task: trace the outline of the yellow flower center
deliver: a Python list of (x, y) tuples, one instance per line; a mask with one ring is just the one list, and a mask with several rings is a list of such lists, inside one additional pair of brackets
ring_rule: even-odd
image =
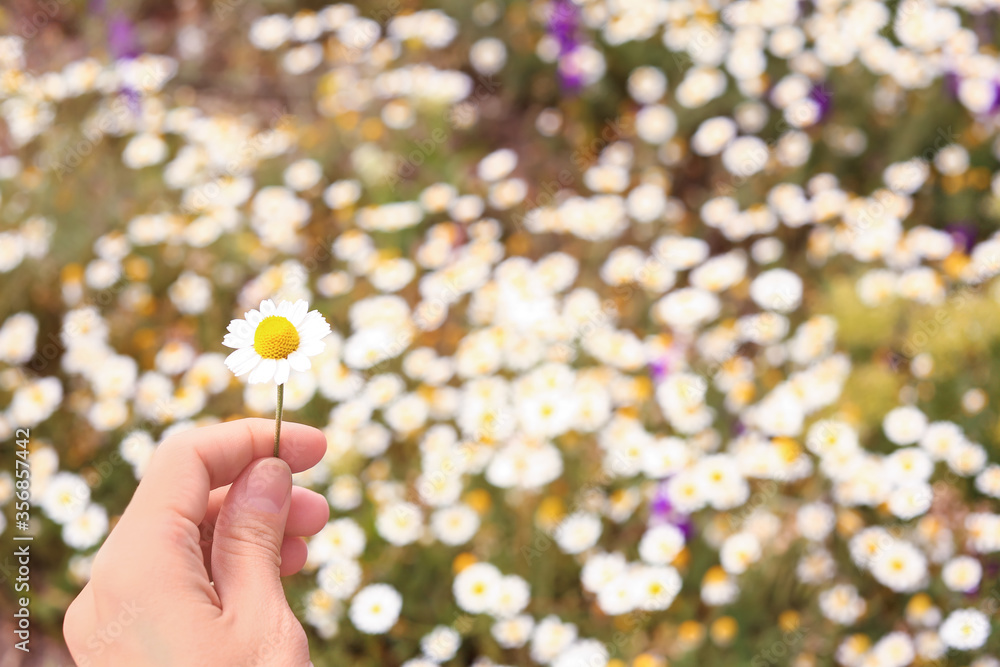
[(270, 316), (263, 319), (257, 327), (254, 337), (254, 348), (259, 355), (266, 359), (281, 359), (286, 358), (298, 349), (300, 339), (297, 330), (287, 318), (279, 316)]

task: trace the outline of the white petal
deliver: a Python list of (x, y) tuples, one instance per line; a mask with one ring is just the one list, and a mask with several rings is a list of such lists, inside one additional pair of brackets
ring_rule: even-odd
[(240, 333), (229, 333), (224, 336), (223, 345), (232, 348), (237, 349), (253, 345), (253, 337), (244, 335)]
[(296, 352), (307, 356), (314, 356), (322, 352), (325, 348), (325, 343), (320, 340), (315, 340), (302, 343), (301, 344)]
[(298, 371), (308, 371), (311, 367), (311, 362), (307, 356), (298, 351), (296, 351), (289, 356), (287, 361), (292, 369)]
[(225, 361), (226, 366), (232, 370), (240, 365), (254, 354), (256, 353), (253, 347), (246, 347), (241, 349), (236, 350), (228, 355)]
[(322, 338), (329, 334), (331, 329), (329, 324), (318, 311), (311, 311), (300, 325), (296, 325), (297, 330), (301, 340), (317, 340)]
[(299, 329), (309, 327), (311, 324), (324, 319), (322, 315), (319, 311), (313, 310), (307, 312), (303, 319), (300, 323), (296, 325)]
[(255, 330), (257, 325), (262, 321), (263, 317), (259, 311), (254, 308), (246, 313), (244, 318), (251, 327)]
[(288, 379), (290, 370), (290, 365), (288, 359), (278, 359), (274, 379), (276, 384), (280, 385), (285, 383)]
[(267, 317), (271, 316), (275, 314), (277, 309), (273, 301), (269, 299), (262, 301), (260, 308), (260, 312), (263, 317)]
[(281, 301), (278, 305), (277, 309), (275, 313), (276, 315), (287, 318), (292, 305), (289, 301)]
[(251, 373), (248, 379), (250, 384), (255, 384), (269, 382), (273, 377), (277, 366), (276, 359), (264, 359)]
[(263, 360), (256, 352), (253, 356), (234, 370), (234, 374), (238, 377), (243, 375), (253, 370)]
[(301, 323), (308, 312), (308, 303), (304, 300), (299, 299), (295, 302), (290, 311), (289, 319), (294, 326), (298, 327)]
[(321, 340), (331, 333), (331, 327), (325, 322), (320, 322), (311, 325), (304, 331), (300, 333), (300, 338), (304, 338), (312, 340)]
[(260, 360), (260, 357), (252, 346), (239, 349), (230, 354), (225, 361), (226, 365), (233, 373), (239, 376), (253, 368)]

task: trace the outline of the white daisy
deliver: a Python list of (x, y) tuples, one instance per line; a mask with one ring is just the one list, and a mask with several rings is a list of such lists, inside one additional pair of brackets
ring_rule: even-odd
[(939, 631), (942, 641), (951, 648), (962, 650), (970, 650), (979, 648), (984, 644), (990, 633), (990, 623), (986, 615), (975, 609), (963, 609), (952, 612), (941, 626)]
[(586, 665), (590, 667), (604, 667), (608, 662), (609, 656), (607, 648), (600, 641), (592, 639), (584, 639), (576, 641), (555, 659), (551, 666), (556, 667), (574, 667), (580, 665)]
[(977, 559), (963, 555), (951, 559), (943, 566), (941, 575), (943, 581), (948, 588), (954, 591), (968, 593), (975, 592), (982, 578), (982, 566)]
[(56, 523), (64, 525), (83, 514), (90, 504), (90, 488), (86, 481), (78, 475), (68, 472), (59, 472), (51, 477), (44, 489), (40, 505), (45, 514)]
[(663, 524), (649, 529), (643, 536), (639, 543), (639, 554), (644, 562), (654, 565), (664, 565), (672, 562), (684, 547), (685, 542), (683, 533), (676, 527), (670, 524)]
[(499, 597), (503, 579), (499, 570), (494, 566), (488, 563), (474, 563), (461, 571), (455, 578), (453, 584), (453, 592), (459, 607), (472, 614), (488, 612), (494, 608)]
[(310, 357), (321, 353), (325, 347), (322, 339), (330, 333), (330, 326), (318, 311), (308, 311), (308, 303), (301, 299), (293, 303), (284, 301), (276, 306), (271, 299), (262, 302), (259, 310), (253, 309), (245, 314), (245, 319), (236, 319), (231, 322), (223, 342), (225, 346), (236, 349), (226, 358), (226, 364), (237, 377), (249, 373), (249, 384), (265, 383), (273, 379), (280, 386), (288, 380), (290, 370), (305, 371), (311, 367)]
[(108, 516), (104, 507), (96, 504), (90, 504), (83, 512), (63, 525), (62, 536), (66, 545), (78, 550), (86, 550), (96, 545), (107, 534), (108, 524)]
[(321, 568), (317, 575), (317, 582), (320, 588), (335, 599), (345, 599), (350, 597), (356, 590), (362, 579), (362, 569), (355, 560), (339, 557), (335, 557)]
[(354, 598), (349, 610), (349, 617), (357, 629), (366, 634), (382, 634), (391, 629), (398, 619), (402, 604), (402, 597), (394, 588), (386, 584), (372, 584), (361, 590)]
[(872, 562), (871, 569), (873, 575), (879, 582), (897, 592), (913, 592), (923, 586), (927, 570), (927, 560), (925, 555), (917, 548), (908, 542), (900, 540), (895, 540), (885, 547)]
[(602, 528), (600, 520), (596, 515), (584, 512), (577, 512), (568, 517), (555, 528), (554, 535), (555, 540), (564, 553), (575, 554), (580, 553), (595, 545), (601, 534)]
[(422, 650), (434, 664), (445, 662), (453, 658), (461, 644), (461, 635), (452, 628), (439, 625), (421, 639), (420, 645)]
[(554, 615), (549, 615), (535, 626), (531, 641), (530, 656), (536, 662), (543, 664), (550, 663), (570, 645), (577, 639), (577, 629), (575, 625), (570, 623), (563, 623), (560, 618)]

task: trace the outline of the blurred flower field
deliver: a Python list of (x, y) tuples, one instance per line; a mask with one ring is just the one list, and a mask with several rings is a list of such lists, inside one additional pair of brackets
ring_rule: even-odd
[[(284, 417), (325, 429), (327, 459), (295, 480), (328, 496), (332, 522), (311, 541), (307, 569), (285, 581), (289, 600), (308, 631), (315, 665), (768, 666), (1000, 665), (1000, 465), (997, 367), (1000, 356), (1000, 5), (994, 0), (544, 0), (341, 3), (235, 0), (14, 0), (0, 8), (0, 454), (13, 462), (16, 429), (31, 429), (36, 624), (57, 644), (64, 609), (87, 580), (92, 557), (127, 504), (159, 440), (186, 428), (275, 411), (274, 388), (232, 377), (221, 342), (228, 322), (267, 299), (308, 300), (333, 326), (324, 351), (285, 385)], [(6, 463), (0, 473), (0, 536), (13, 534), (15, 479)]]

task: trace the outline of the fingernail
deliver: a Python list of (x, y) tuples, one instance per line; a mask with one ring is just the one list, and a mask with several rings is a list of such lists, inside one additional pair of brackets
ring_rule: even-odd
[(273, 514), (280, 512), (290, 491), (291, 483), (291, 474), (287, 465), (279, 459), (267, 458), (258, 463), (251, 471), (248, 478), (246, 490), (250, 505), (262, 512)]

